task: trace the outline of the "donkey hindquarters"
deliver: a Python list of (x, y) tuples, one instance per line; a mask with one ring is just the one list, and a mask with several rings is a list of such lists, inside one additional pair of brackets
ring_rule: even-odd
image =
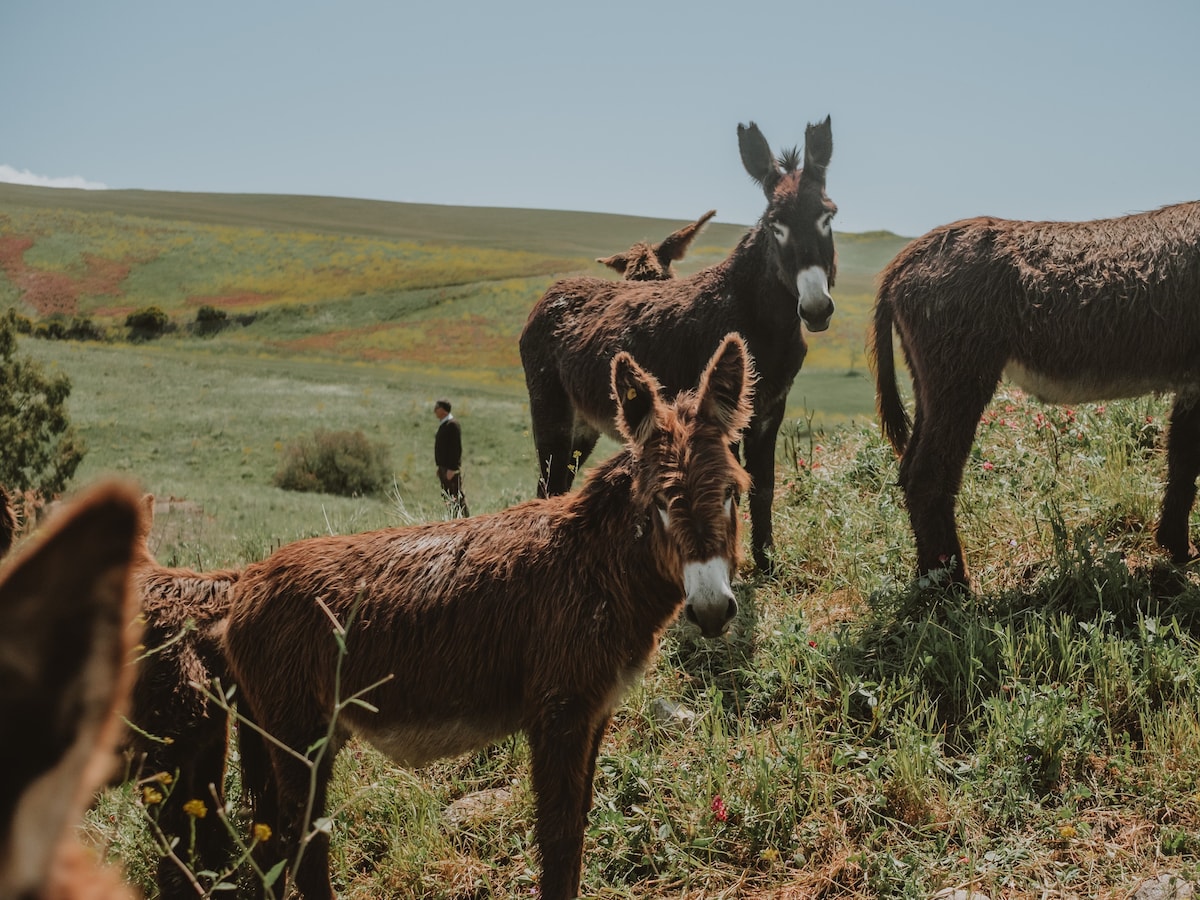
[(814, 333), (827, 329), (835, 308), (829, 290), (836, 278), (836, 258), (832, 223), (837, 207), (825, 192), (826, 172), (833, 151), (829, 118), (806, 129), (803, 163), (795, 149), (777, 160), (757, 125), (738, 126), (739, 147), (744, 167), (762, 189), (768, 201), (762, 217), (725, 260), (688, 277), (653, 281), (616, 281), (584, 277), (564, 279), (551, 285), (532, 309), (520, 338), (520, 352), (529, 396), (532, 427), (539, 468), (538, 496), (565, 493), (602, 433), (616, 438), (608, 365), (618, 351), (628, 352), (654, 373), (670, 393), (694, 387), (711, 354), (730, 331), (743, 336), (757, 370), (753, 417), (741, 443), (745, 466), (752, 479), (749, 497), (752, 553), (756, 564), (763, 573), (772, 569), (775, 450), (791, 387), (808, 351), (801, 324)]
[[(743, 340), (729, 335), (704, 371), (697, 387), (665, 403), (658, 382), (623, 352), (613, 358), (609, 382), (626, 448), (594, 469), (579, 492), (528, 502), (489, 516), (293, 543), (246, 569), (236, 587), (225, 643), (231, 674), (254, 722), (302, 757), (337, 724), (316, 768), (313, 803), (307, 811), (311, 771), (296, 755), (266, 741), (269, 766), (247, 765), (243, 774), (274, 820), (279, 838), (261, 847), (264, 867), (295, 858), (305, 827), (323, 814), (334, 755), (355, 733), (404, 766), (476, 750), (519, 730), (529, 736), (544, 900), (566, 900), (578, 894), (584, 834), (599, 743), (620, 695), (644, 670), (663, 631), (683, 608), (710, 635), (721, 632), (736, 608), (730, 583), (738, 555), (737, 497), (749, 480), (730, 450), (750, 416), (753, 372)], [(314, 834), (293, 874), (296, 889), (310, 900), (330, 898), (328, 835)], [(346, 631), (344, 657), (331, 634), (333, 619)], [(373, 709), (351, 703), (338, 711), (334, 707), (360, 692)]]
[[(919, 573), (948, 570), (953, 582), (969, 584), (969, 574), (955, 524), (955, 501), (979, 420), (1003, 374), (1041, 401), (1070, 404), (1170, 391), (1176, 393), (1168, 437), (1168, 477), (1156, 539), (1181, 565), (1194, 556), (1187, 529), (1200, 469), (1200, 202), (1191, 202), (1118, 218), (1075, 223), (972, 219), (937, 228), (908, 245), (883, 271), (876, 303), (874, 334), (878, 405), (883, 429), (901, 457), (899, 474), (917, 546)], [(897, 389), (892, 346), (894, 326), (912, 375), (915, 411), (911, 424)]]

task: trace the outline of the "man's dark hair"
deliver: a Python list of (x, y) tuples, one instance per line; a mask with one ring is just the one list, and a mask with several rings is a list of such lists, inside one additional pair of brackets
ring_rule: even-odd
[(440, 399), (435, 402), (435, 406), (443, 409), (449, 414), (452, 410), (450, 401), (444, 399)]

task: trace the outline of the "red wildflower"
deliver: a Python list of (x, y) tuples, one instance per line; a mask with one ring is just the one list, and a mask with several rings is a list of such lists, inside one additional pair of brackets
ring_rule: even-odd
[(726, 822), (728, 818), (727, 810), (721, 797), (717, 794), (712, 801), (711, 808), (715, 818), (720, 822)]

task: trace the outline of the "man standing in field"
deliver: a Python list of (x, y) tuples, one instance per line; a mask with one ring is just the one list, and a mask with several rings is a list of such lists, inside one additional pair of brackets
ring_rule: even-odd
[(451, 413), (451, 404), (446, 398), (435, 401), (434, 412), (440, 422), (435, 438), (435, 463), (441, 488), (452, 518), (465, 517), (470, 515), (462, 488), (462, 475), (461, 471), (462, 451), (461, 429), (458, 422)]

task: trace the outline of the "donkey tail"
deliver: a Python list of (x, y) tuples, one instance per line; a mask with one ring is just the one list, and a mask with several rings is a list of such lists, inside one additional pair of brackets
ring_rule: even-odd
[(891, 267), (883, 274), (874, 309), (873, 355), (875, 364), (877, 410), (884, 433), (898, 454), (903, 454), (910, 435), (911, 421), (898, 390), (895, 367), (893, 345), (893, 313), (891, 295)]

